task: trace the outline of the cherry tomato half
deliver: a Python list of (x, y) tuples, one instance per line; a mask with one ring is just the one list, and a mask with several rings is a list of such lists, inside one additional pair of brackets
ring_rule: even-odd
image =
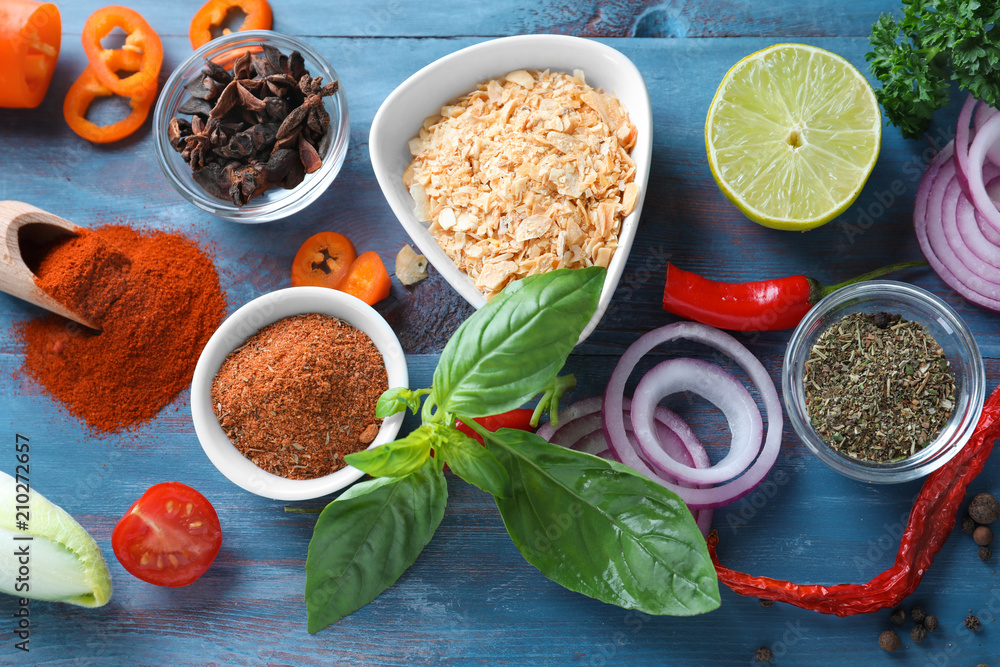
[(200, 577), (213, 562), (222, 544), (222, 533), (218, 517), (210, 502), (196, 490), (179, 482), (157, 484), (149, 488), (129, 509), (116, 526), (112, 535), (112, 547), (116, 556), (125, 569), (138, 578), (155, 585), (176, 587), (188, 585)]
[(343, 280), (357, 256), (355, 248), (349, 239), (337, 232), (320, 232), (307, 239), (298, 250), (291, 267), (291, 282), (293, 286), (314, 286), (334, 288)]

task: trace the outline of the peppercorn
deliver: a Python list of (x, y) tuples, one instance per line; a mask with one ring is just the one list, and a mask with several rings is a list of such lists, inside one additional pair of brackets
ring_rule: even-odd
[(891, 653), (901, 647), (901, 640), (895, 631), (887, 630), (880, 634), (879, 639), (879, 646), (884, 650)]
[(925, 638), (927, 634), (926, 628), (921, 624), (917, 623), (911, 631), (910, 636), (913, 641), (917, 643), (922, 642)]
[(919, 623), (924, 620), (926, 615), (925, 611), (923, 607), (919, 605), (916, 605), (911, 608), (910, 616), (915, 622)]
[(923, 624), (925, 628), (928, 632), (932, 632), (936, 630), (938, 626), (938, 619), (932, 615), (926, 616)]
[(902, 626), (906, 619), (906, 613), (902, 608), (898, 608), (893, 611), (890, 617), (892, 623), (897, 626)]
[(969, 629), (975, 631), (979, 630), (981, 626), (981, 623), (977, 616), (971, 614), (964, 620), (964, 625)]
[(756, 649), (755, 656), (759, 662), (770, 662), (773, 656), (772, 652), (767, 646)]
[(987, 562), (991, 559), (992, 555), (992, 549), (988, 546), (980, 546), (978, 550), (978, 555), (982, 561)]
[(759, 599), (759, 604), (760, 606), (765, 608), (773, 606), (774, 602), (773, 600), (762, 598)]
[(991, 529), (987, 526), (978, 526), (973, 533), (973, 538), (976, 543), (981, 546), (986, 546), (991, 543), (993, 536)]
[(961, 522), (961, 527), (963, 531), (968, 534), (972, 534), (976, 528), (976, 523), (970, 516), (966, 515)]
[(975, 496), (970, 503), (969, 508), (969, 514), (973, 520), (980, 524), (989, 524), (1000, 518), (1000, 504), (995, 497), (987, 493), (980, 493)]

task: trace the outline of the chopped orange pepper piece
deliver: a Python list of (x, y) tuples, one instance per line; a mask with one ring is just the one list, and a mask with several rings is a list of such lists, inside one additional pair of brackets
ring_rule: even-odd
[(389, 295), (391, 287), (391, 279), (379, 255), (373, 251), (368, 251), (360, 255), (351, 265), (346, 276), (335, 288), (357, 297), (369, 305), (374, 305)]
[[(269, 30), (272, 26), (272, 9), (266, 0), (209, 0), (206, 4), (196, 13), (191, 22), (189, 30), (189, 38), (192, 46), (195, 50), (212, 40), (212, 28), (221, 27), (230, 9), (238, 8), (244, 12), (245, 16), (243, 23), (236, 31), (255, 30)], [(230, 30), (226, 29), (222, 34), (229, 34)]]
[(293, 286), (316, 286), (334, 288), (345, 278), (351, 265), (356, 259), (356, 251), (351, 241), (341, 234), (334, 232), (319, 232), (305, 241), (298, 251), (292, 263), (290, 278)]
[[(84, 25), (82, 36), (83, 47), (95, 76), (110, 92), (123, 97), (140, 97), (143, 92), (155, 91), (163, 57), (162, 43), (158, 35), (138, 12), (123, 6), (113, 5), (99, 9), (89, 16)], [(120, 79), (111, 61), (119, 50), (142, 54), (142, 63), (137, 72)], [(124, 47), (120, 49), (104, 49), (101, 42), (116, 26), (127, 33)]]
[[(71, 129), (84, 139), (96, 143), (107, 143), (119, 140), (131, 134), (143, 124), (156, 98), (156, 87), (129, 98), (130, 105), (132, 110), (126, 118), (106, 126), (99, 126), (86, 119), (87, 110), (95, 98), (115, 94), (99, 80), (93, 67), (88, 66), (70, 88), (65, 98), (63, 108), (64, 118)], [(134, 71), (140, 68), (144, 59), (143, 55), (133, 51), (115, 50), (106, 62), (115, 71)]]
[(42, 102), (54, 72), (61, 44), (61, 19), (59, 11), (55, 5), (31, 0), (3, 0), (0, 4), (0, 107), (11, 108), (35, 108)]

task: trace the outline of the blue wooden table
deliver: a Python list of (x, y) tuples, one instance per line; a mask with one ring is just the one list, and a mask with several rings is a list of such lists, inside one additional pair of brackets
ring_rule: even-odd
[[(1000, 597), (994, 561), (982, 563), (968, 535), (953, 533), (907, 606), (920, 602), (942, 625), (919, 646), (903, 634), (903, 649), (891, 655), (877, 648), (877, 635), (889, 626), (888, 613), (841, 619), (782, 605), (764, 608), (723, 588), (721, 609), (695, 618), (649, 617), (562, 590), (526, 563), (509, 540), (489, 497), (452, 476), (445, 521), (416, 564), (377, 601), (315, 636), (306, 632), (304, 559), (314, 520), (234, 487), (211, 466), (195, 438), (185, 392), (154, 420), (120, 437), (96, 437), (17, 372), (23, 356), (9, 329), (14, 322), (39, 314), (32, 306), (4, 295), (0, 297), (0, 469), (13, 471), (15, 433), (32, 438), (32, 485), (74, 515), (95, 537), (107, 557), (116, 590), (109, 605), (96, 610), (32, 602), (30, 654), (14, 649), (15, 598), (0, 596), (0, 665), (252, 665), (500, 663), (513, 664), (753, 664), (757, 647), (770, 646), (777, 664), (973, 665), (1000, 661)], [(43, 106), (33, 111), (0, 110), (0, 199), (23, 200), (89, 227), (114, 222), (197, 234), (214, 252), (231, 310), (265, 292), (287, 286), (290, 261), (300, 242), (319, 229), (341, 231), (363, 250), (375, 249), (389, 265), (407, 239), (379, 192), (368, 158), (367, 134), (377, 106), (405, 77), (444, 54), (494, 36), (552, 31), (594, 37), (621, 50), (637, 64), (649, 87), (655, 120), (653, 165), (638, 237), (616, 295), (600, 327), (568, 362), (581, 381), (575, 399), (600, 392), (622, 350), (643, 332), (675, 320), (658, 306), (666, 262), (729, 281), (808, 273), (828, 285), (887, 263), (921, 256), (910, 222), (915, 190), (929, 155), (927, 142), (903, 141), (894, 127), (885, 129), (880, 160), (859, 200), (840, 219), (806, 234), (772, 231), (749, 222), (724, 199), (711, 180), (703, 147), (703, 121), (718, 80), (742, 56), (779, 41), (806, 42), (840, 53), (866, 72), (867, 33), (881, 11), (899, 11), (897, 0), (704, 0), (609, 0), (472, 3), (461, 0), (342, 2), (274, 0), (275, 29), (302, 37), (328, 58), (342, 77), (352, 115), (351, 146), (343, 171), (321, 199), (290, 220), (255, 227), (225, 223), (192, 208), (167, 184), (156, 163), (148, 126), (128, 140), (100, 148), (81, 140), (62, 122), (61, 99), (86, 62), (78, 39), (84, 20), (101, 2), (61, 2), (64, 41), (56, 75)], [(825, 468), (787, 428), (771, 484), (715, 516), (725, 562), (751, 572), (813, 583), (865, 582), (893, 562), (899, 532), (919, 483), (882, 487), (853, 482)], [(194, 585), (174, 590), (147, 585), (126, 573), (111, 554), (110, 533), (121, 514), (150, 484), (177, 479), (196, 487), (216, 505), (226, 536), (215, 566)], [(378, 306), (407, 351), (413, 386), (427, 386), (440, 349), (471, 309), (435, 273), (411, 289), (394, 283), (392, 295)], [(946, 299), (969, 323), (986, 357), (989, 388), (1000, 382), (1000, 316), (965, 303), (927, 269), (904, 277)], [(165, 41), (162, 79), (190, 53), (186, 27), (201, 1), (133, 1)], [(742, 336), (778, 383), (788, 332)], [(1000, 461), (994, 457), (971, 490), (1000, 492)], [(950, 139), (957, 108), (941, 112), (931, 134)], [(694, 407), (707, 439), (725, 430), (720, 417), (704, 416)], [(984, 628), (974, 635), (961, 625), (968, 613), (978, 613)]]

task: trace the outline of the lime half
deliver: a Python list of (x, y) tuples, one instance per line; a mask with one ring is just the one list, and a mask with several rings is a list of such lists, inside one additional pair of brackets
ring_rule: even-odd
[(721, 83), (709, 109), (705, 129), (707, 153), (712, 174), (724, 194), (749, 218), (768, 227), (791, 230), (806, 230), (824, 224), (843, 212), (857, 197), (874, 166), (879, 152), (882, 125), (880, 108), (868, 81), (853, 65), (837, 54), (811, 46), (799, 44), (777, 44), (745, 57), (730, 69)]

